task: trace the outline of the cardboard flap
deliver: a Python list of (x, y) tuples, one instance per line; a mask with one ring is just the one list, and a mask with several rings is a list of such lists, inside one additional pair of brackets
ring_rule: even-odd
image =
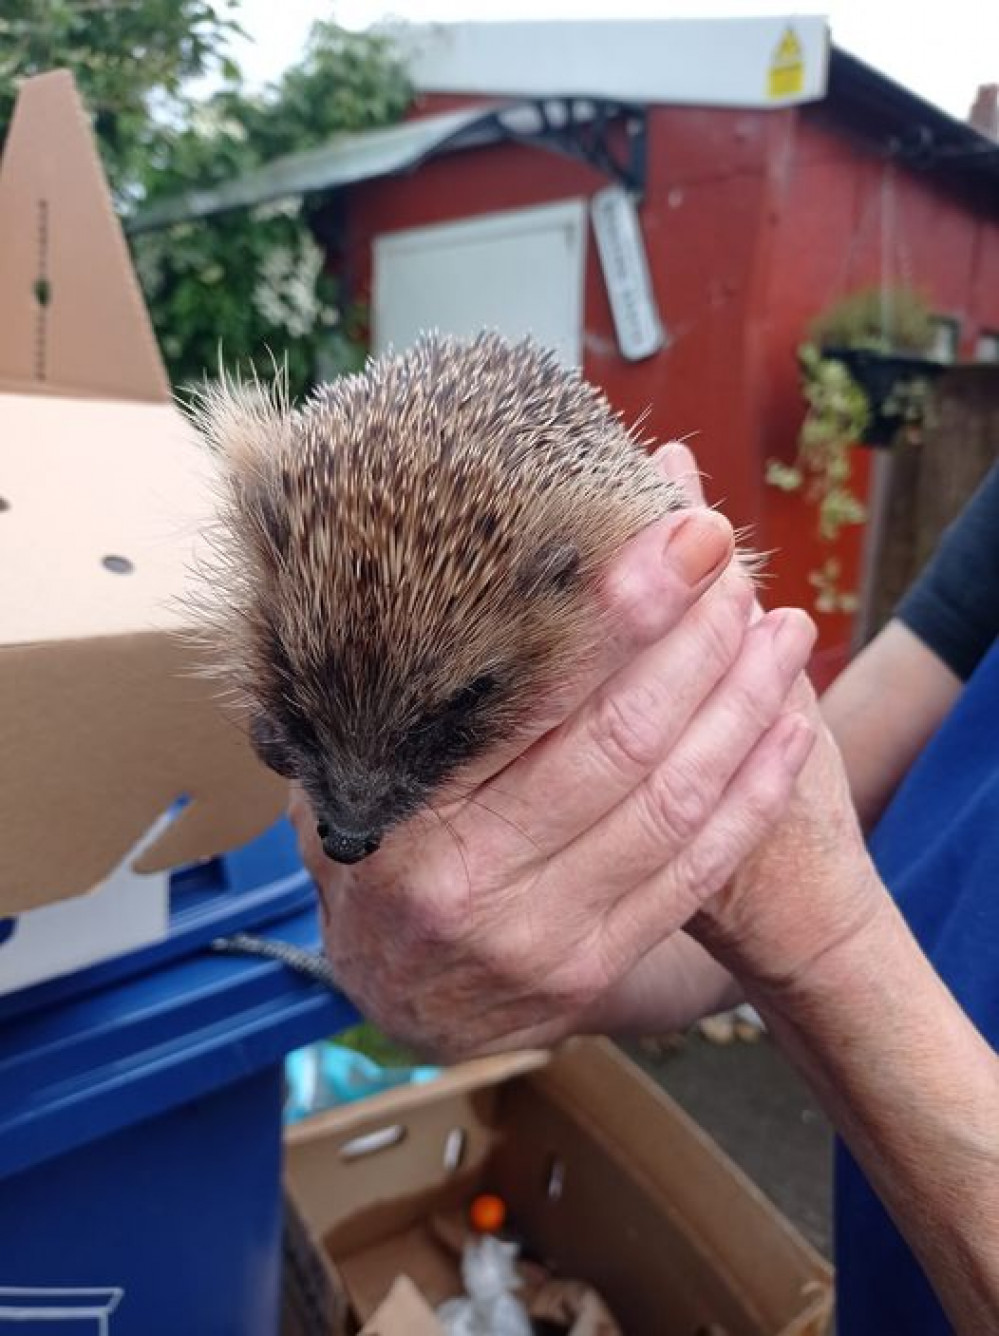
[[(567, 1043), (554, 1061), (532, 1079), (537, 1089), (560, 1106), (664, 1206), (677, 1215), (703, 1255), (726, 1268), (742, 1296), (766, 1321), (766, 1329), (792, 1336), (798, 1331), (821, 1330), (828, 1310), (829, 1265), (710, 1138), (661, 1088), (607, 1040), (592, 1039)], [(779, 1316), (805, 1304), (808, 1308), (800, 1328), (783, 1327)], [(662, 1139), (663, 1110), (669, 1113), (670, 1144)], [(759, 1246), (760, 1237), (768, 1239), (765, 1252)]]
[(22, 390), (159, 401), (171, 398), (168, 382), (83, 107), (70, 73), (61, 70), (26, 80), (21, 87), (0, 165), (0, 384)]
[(407, 1275), (400, 1275), (386, 1298), (362, 1329), (360, 1336), (444, 1336), (444, 1329), (437, 1320), (434, 1312)]
[(68, 72), (57, 72), (24, 82), (0, 162), (0, 816), (0, 917), (90, 891), (121, 867), (153, 873), (218, 855), (255, 837), (284, 811), (287, 787), (255, 760), (240, 724), (224, 711), (217, 684), (200, 675), (183, 600), (213, 506), (210, 463), (170, 398), (168, 383), (81, 102)]
[(186, 422), (173, 406), (0, 393), (0, 657), (12, 646), (136, 634), (190, 624), (192, 614), (183, 601), (213, 507), (210, 463)]
[(287, 1142), (294, 1145), (345, 1138), (358, 1130), (364, 1131), (380, 1123), (391, 1123), (428, 1104), (436, 1104), (450, 1097), (493, 1087), (505, 1081), (545, 1066), (551, 1059), (551, 1053), (541, 1050), (523, 1050), (468, 1061), (445, 1072), (431, 1082), (408, 1084), (373, 1095), (360, 1102), (340, 1106), (291, 1125), (285, 1133)]
[(194, 676), (190, 651), (178, 638), (161, 633), (118, 638), (112, 655), (101, 639), (0, 651), (0, 755), (0, 807), (5, 823), (0, 848), (0, 914), (15, 913), (92, 888), (104, 878), (176, 800), (187, 798), (188, 806), (136, 862), (136, 871), (157, 871), (207, 858), (248, 841), (282, 815), (288, 786), (254, 761), (240, 727), (219, 708), (216, 684)]

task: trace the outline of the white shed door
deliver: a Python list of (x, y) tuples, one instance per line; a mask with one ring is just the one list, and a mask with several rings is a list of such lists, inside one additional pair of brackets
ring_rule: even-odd
[(552, 205), (493, 214), (462, 221), (387, 234), (374, 240), (373, 343), (376, 352), (408, 346), (423, 332), (431, 330), (467, 337), (489, 328), (511, 339), (529, 335), (556, 351), (566, 364), (581, 365), (587, 222), (586, 201), (574, 200)]

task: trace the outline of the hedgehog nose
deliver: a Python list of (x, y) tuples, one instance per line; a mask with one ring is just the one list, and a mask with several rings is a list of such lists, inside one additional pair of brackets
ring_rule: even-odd
[(325, 853), (331, 860), (343, 864), (352, 864), (375, 852), (380, 844), (380, 836), (372, 832), (357, 832), (340, 830), (326, 822), (320, 822), (316, 828)]

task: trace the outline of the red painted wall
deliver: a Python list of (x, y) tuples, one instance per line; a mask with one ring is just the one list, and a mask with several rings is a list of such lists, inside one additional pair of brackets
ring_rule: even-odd
[[(647, 411), (646, 432), (656, 439), (690, 435), (713, 502), (719, 502), (736, 525), (751, 525), (757, 545), (776, 549), (769, 601), (813, 605), (807, 576), (823, 555), (814, 538), (814, 516), (797, 496), (786, 497), (763, 484), (765, 461), (771, 455), (791, 458), (802, 413), (794, 354), (811, 318), (838, 295), (879, 278), (883, 160), (838, 131), (826, 110), (750, 112), (657, 107), (650, 110), (648, 180), (641, 216), (654, 288), (671, 341), (662, 353), (640, 364), (627, 363), (617, 352), (607, 299), (593, 246), (589, 247), (585, 316), (585, 371), (631, 419)], [(349, 194), (342, 252), (330, 258), (360, 297), (370, 292), (372, 238), (386, 232), (591, 194), (606, 182), (596, 171), (546, 152), (505, 145), (435, 159), (410, 177), (368, 183)], [(940, 311), (962, 320), (964, 350), (971, 350), (980, 329), (999, 329), (999, 210), (989, 219), (936, 188), (929, 177), (897, 169), (893, 178), (900, 278), (924, 286)], [(827, 678), (845, 660), (851, 634), (848, 618), (821, 616), (819, 649)], [(846, 581), (858, 574), (860, 531), (843, 543)], [(427, 98), (420, 112), (447, 110), (470, 99)], [(869, 459), (858, 451), (858, 483), (863, 492)]]

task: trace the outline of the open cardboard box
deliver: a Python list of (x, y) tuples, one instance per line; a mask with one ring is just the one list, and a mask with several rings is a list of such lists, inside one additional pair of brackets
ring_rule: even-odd
[[(207, 461), (172, 396), (82, 106), (70, 75), (58, 71), (23, 83), (0, 163), (0, 627), (0, 919), (133, 877), (216, 855), (255, 836), (281, 813), (286, 787), (256, 762), (240, 729), (219, 705), (217, 686), (197, 675), (182, 601), (199, 532), (213, 507)], [(105, 955), (124, 916), (113, 896), (98, 932)], [(162, 904), (149, 920), (166, 929)], [(0, 992), (4, 974), (7, 946), (0, 951)], [(76, 918), (62, 939), (78, 937)], [(86, 963), (62, 958), (58, 969)], [(35, 944), (30, 965), (45, 955)]]
[[(586, 1040), (567, 1045), (550, 1061), (536, 1053), (466, 1063), (431, 1084), (403, 1088), (303, 1121), (286, 1131), (286, 1185), (297, 1228), (313, 1241), (326, 1300), (314, 1310), (342, 1315), (344, 1290), (362, 1324), (383, 1303), (397, 1274), (406, 1274), (433, 1305), (460, 1291), (456, 1267), (425, 1225), (430, 1218), (465, 1206), (477, 1191), (498, 1191), (507, 1201), (512, 1221), (534, 1251), (564, 1275), (597, 1288), (628, 1336), (818, 1336), (827, 1331), (832, 1302), (830, 1268), (723, 1153), (648, 1078), (606, 1041)], [(310, 1336), (332, 1328), (289, 1323), (285, 1335)]]

